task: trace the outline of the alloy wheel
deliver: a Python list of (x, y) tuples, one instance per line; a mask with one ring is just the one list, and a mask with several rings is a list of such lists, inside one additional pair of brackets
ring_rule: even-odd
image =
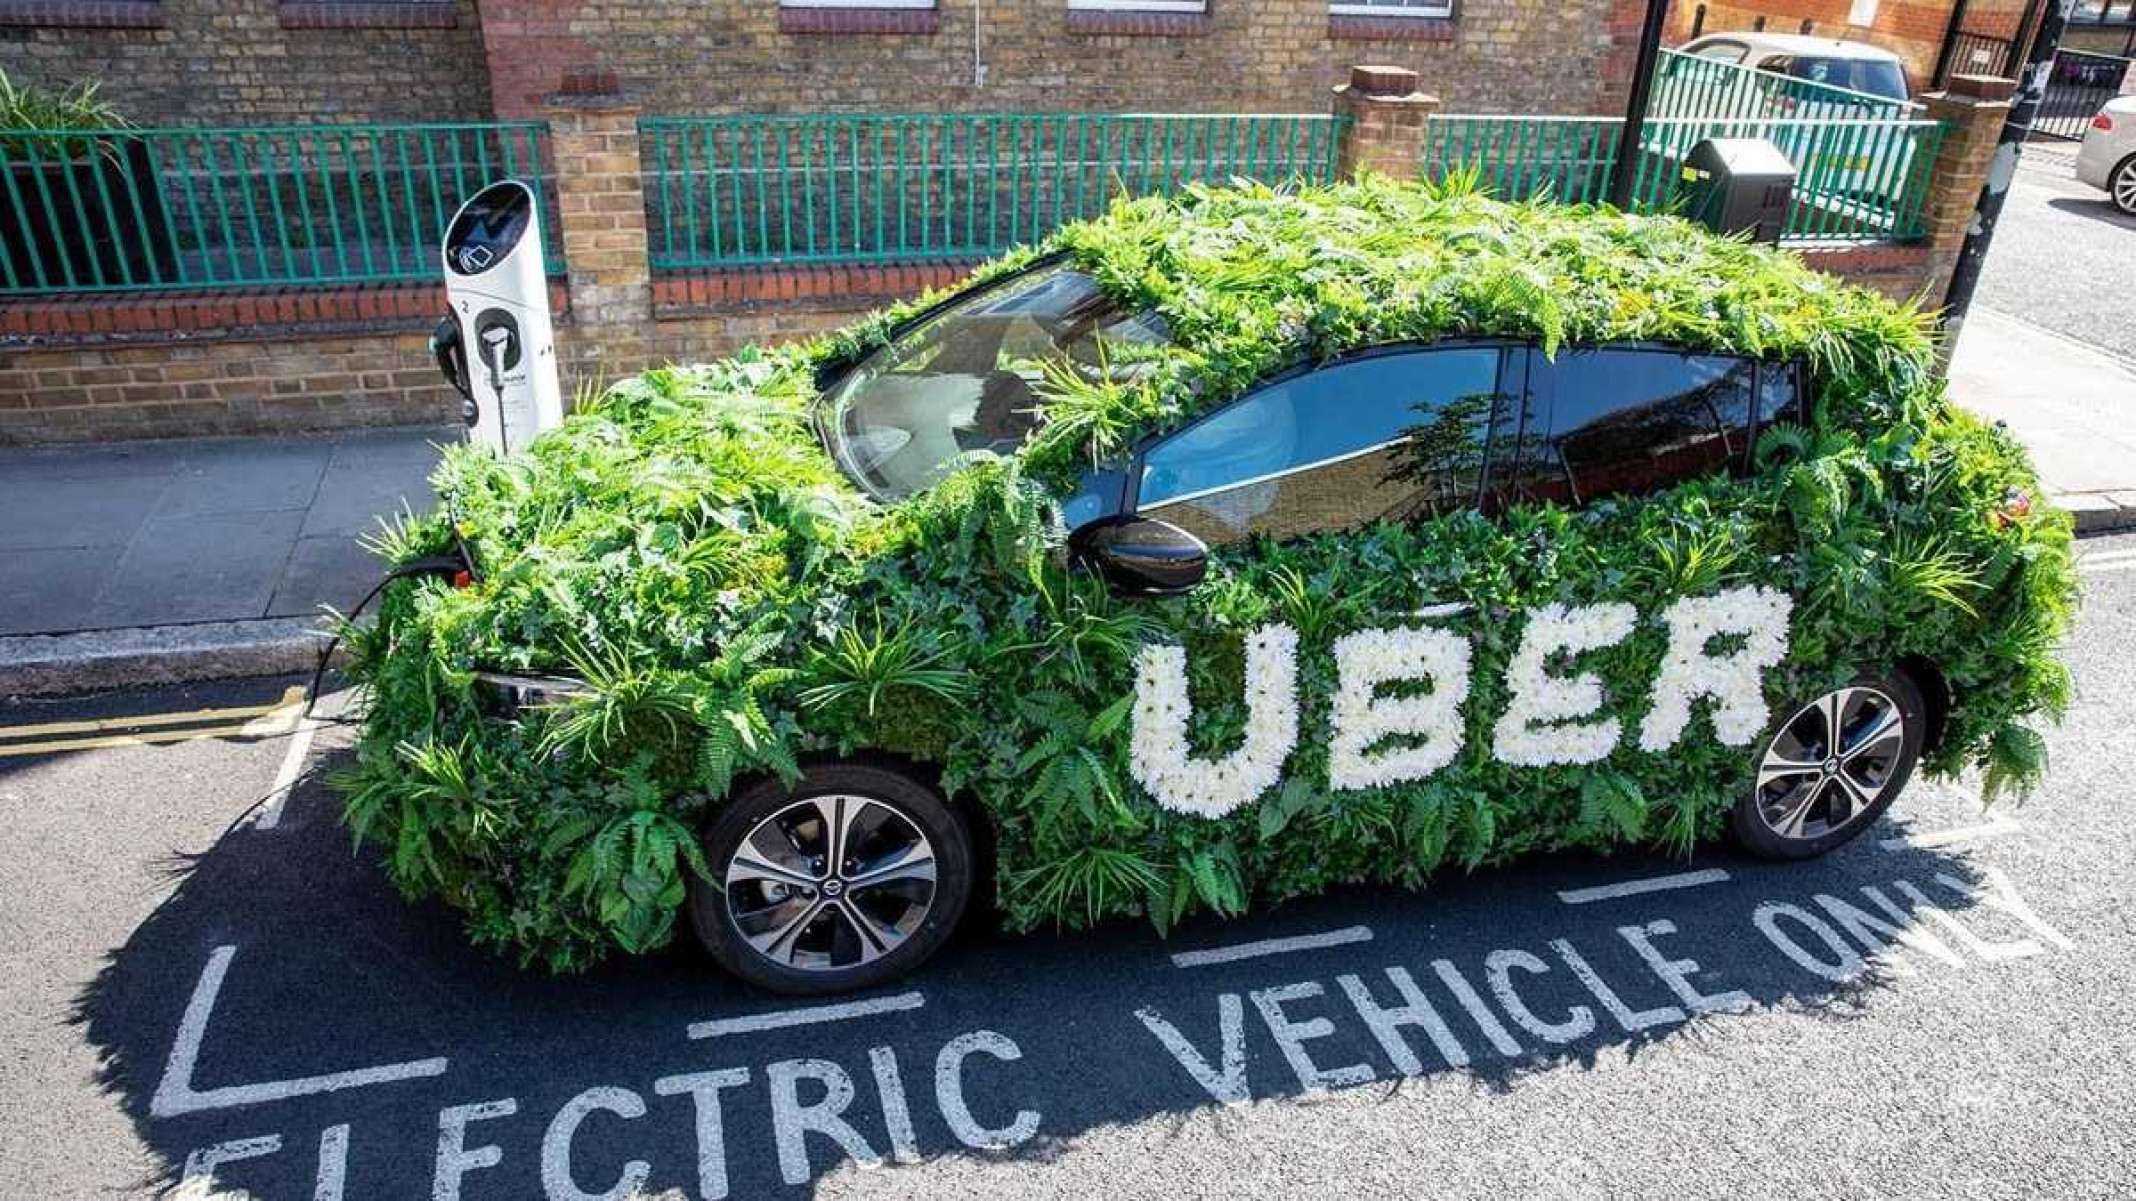
[(892, 806), (865, 796), (841, 793), (807, 798), (787, 805), (755, 825), (722, 867), (728, 917), (749, 947), (773, 964), (804, 971), (835, 971), (870, 963), (902, 947), (923, 924), (935, 901), (936, 849), (918, 826)]
[(1798, 710), (1773, 737), (1759, 766), (1755, 796), (1757, 815), (1772, 833), (1785, 840), (1806, 841), (1825, 837), (1862, 819), (1904, 776), (1907, 717), (1897, 700), (1880, 688), (1855, 684), (1829, 693)]
[(2121, 164), (2110, 181), (2110, 191), (2115, 205), (2124, 212), (2136, 214), (2136, 156), (2132, 156)]

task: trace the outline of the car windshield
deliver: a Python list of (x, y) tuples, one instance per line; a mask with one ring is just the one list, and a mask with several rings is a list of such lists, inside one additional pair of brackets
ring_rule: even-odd
[(1901, 66), (1895, 62), (1883, 60), (1814, 57), (1796, 57), (1790, 64), (1787, 72), (1795, 77), (1818, 83), (1903, 101), (1908, 98), (1908, 89)]
[(1130, 377), (1154, 366), (1153, 350), (1167, 342), (1165, 326), (1155, 314), (1127, 312), (1106, 297), (1090, 277), (1063, 265), (1040, 268), (964, 298), (913, 326), (867, 359), (826, 395), (824, 429), (829, 449), (845, 473), (877, 500), (894, 501), (932, 485), (977, 455), (1011, 455), (1033, 430), (1049, 388)]

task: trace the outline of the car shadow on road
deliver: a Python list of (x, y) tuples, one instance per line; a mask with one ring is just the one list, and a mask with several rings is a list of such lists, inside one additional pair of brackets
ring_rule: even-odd
[[(141, 1190), (168, 1187), (187, 1173), (262, 1197), (607, 1195), (611, 1182), (682, 1196), (800, 1194), (845, 1165), (964, 1157), (1054, 1158), (1104, 1128), (1159, 1122), (1178, 1128), (1231, 1107), (1334, 1094), (1399, 1101), (1410, 1079), (1467, 1078), (1484, 1106), (1536, 1076), (1582, 1069), (1689, 1037), (1728, 1047), (1786, 1013), (1840, 1021), (1874, 1010), (1897, 973), (1975, 970), (2026, 933), (1994, 900), (1995, 876), (1956, 851), (1888, 845), (1890, 822), (1819, 862), (1772, 866), (1702, 849), (1696, 861), (1556, 856), (1443, 880), (1426, 892), (1354, 887), (1238, 922), (1195, 921), (1163, 941), (1141, 924), (1016, 936), (973, 932), (903, 985), (831, 1002), (861, 1010), (827, 1014), (741, 986), (687, 945), (560, 979), (470, 948), (450, 910), (397, 897), (367, 851), (354, 851), (319, 777), (331, 760), (305, 780), (275, 830), (242, 827), (171, 867), (176, 889), (117, 947), (77, 1003), (74, 1019), (100, 1059), (100, 1076), (160, 1165)], [(1725, 872), (1726, 880), (1615, 897), (1578, 892), (1695, 870)], [(1190, 956), (1275, 938), (1319, 945), (1204, 963)]]
[(2046, 200), (2049, 206), (2060, 211), (2099, 220), (2126, 230), (2136, 231), (2136, 215), (2124, 214), (2102, 195), (2098, 199), (2070, 197), (2053, 197)]

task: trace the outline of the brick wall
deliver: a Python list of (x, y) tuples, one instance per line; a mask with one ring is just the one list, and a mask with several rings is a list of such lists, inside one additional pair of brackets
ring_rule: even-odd
[[(1609, 82), (1626, 76), (1640, 8), (1636, 0), (1465, 0), (1451, 22), (1403, 20), (1337, 27), (1324, 0), (1211, 0), (1206, 17), (1184, 21), (1072, 16), (1063, 0), (942, 0), (923, 33), (857, 32), (835, 14), (806, 22), (831, 32), (805, 32), (771, 0), (484, 0), (485, 32), (499, 116), (535, 115), (564, 73), (578, 68), (611, 71), (654, 112), (1032, 110), (1325, 111), (1327, 93), (1357, 61), (1416, 68), (1451, 110), (1590, 113), (1608, 107)], [(985, 81), (974, 80), (974, 7)]]
[[(224, 125), (358, 121), (484, 119), (491, 109), (475, 0), (374, 3), (316, 0), (164, 0), (121, 5), (72, 0), (0, 0), (0, 68), (16, 79), (58, 85), (89, 78), (138, 125)], [(121, 12), (125, 27), (94, 24), (105, 11)]]

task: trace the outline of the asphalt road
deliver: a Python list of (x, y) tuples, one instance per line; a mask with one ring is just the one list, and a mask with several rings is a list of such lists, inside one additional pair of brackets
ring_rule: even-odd
[[(1428, 894), (1358, 889), (1237, 923), (1197, 922), (1166, 943), (1134, 924), (1076, 936), (968, 936), (915, 979), (828, 1014), (743, 989), (687, 948), (568, 980), (523, 973), (468, 949), (442, 909), (404, 904), (335, 823), (319, 774), (334, 766), (339, 729), (320, 733), (296, 792), (271, 825), (244, 814), (291, 760), (276, 713), (200, 716), (219, 736), (159, 745), (106, 745), (115, 729), (73, 726), (122, 714), (273, 708), (288, 680), (0, 708), (0, 750), (50, 738), (86, 746), (0, 759), (0, 1196), (50, 1198), (156, 1195), (303, 1198), (1206, 1196), (2126, 1197), (2136, 1192), (2135, 1037), (2127, 1002), (2136, 992), (2136, 817), (2126, 791), (2136, 732), (2136, 537), (2086, 543), (2088, 602), (2071, 649), (2082, 699), (2054, 738), (2052, 781), (2026, 804), (1983, 812), (1961, 785), (1918, 783), (1881, 825), (1825, 861), (1783, 868), (1704, 849), (1693, 863), (1563, 857), (1448, 881)], [(1215, 962), (1173, 956), (1281, 938), (1318, 944)], [(1680, 887), (1597, 897), (1587, 891), (1660, 877)]]
[(2025, 148), (1977, 289), (1975, 302), (2131, 359), (2136, 357), (2136, 311), (2128, 299), (2130, 272), (2136, 269), (2136, 217), (2118, 213), (2103, 192), (2078, 182), (2073, 175), (2075, 144), (2034, 142)]

